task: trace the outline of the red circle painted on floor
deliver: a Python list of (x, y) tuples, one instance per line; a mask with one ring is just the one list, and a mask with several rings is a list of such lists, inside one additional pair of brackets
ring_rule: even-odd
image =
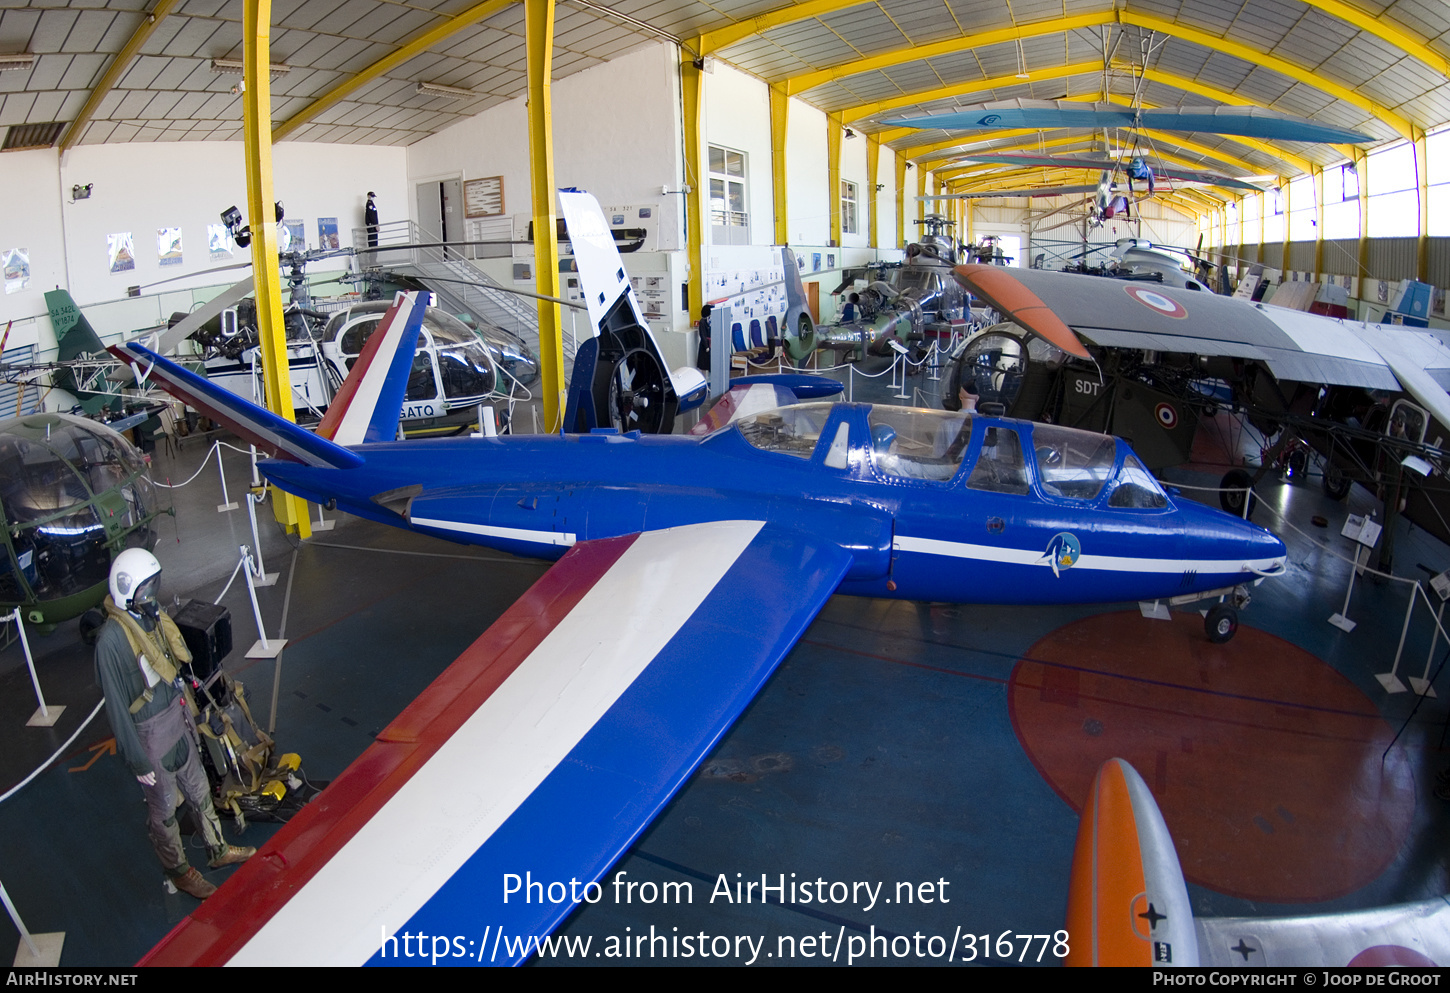
[(1188, 881), (1237, 897), (1274, 902), (1319, 902), (1347, 894), (1377, 878), (1399, 851), (1414, 817), (1415, 797), (1410, 768), (1399, 750), (1391, 752), (1382, 771), (1380, 757), (1394, 734), (1367, 696), (1330, 666), (1286, 641), (1243, 625), (1227, 645), (1210, 644), (1198, 614), (1175, 612), (1172, 622), (1148, 621), (1134, 611), (1097, 615), (1066, 625), (1037, 642), (1014, 667), (1008, 690), (1012, 721), (1020, 742), (1047, 782), (1077, 811), (1081, 810), (1099, 764), (1116, 755), (1133, 763), (1155, 794)]

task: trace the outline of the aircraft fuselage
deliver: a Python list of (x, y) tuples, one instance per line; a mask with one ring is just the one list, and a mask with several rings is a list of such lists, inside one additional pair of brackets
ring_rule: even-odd
[[(1081, 603), (1160, 599), (1234, 586), (1279, 568), (1286, 555), (1282, 541), (1262, 528), (1191, 501), (1158, 493), (1159, 506), (1114, 506), (1133, 453), (1123, 441), (1089, 435), (1107, 448), (1097, 493), (1090, 499), (1075, 498), (1059, 476), (1050, 484), (1040, 462), (1049, 439), (1041, 425), (981, 416), (972, 418), (972, 436), (949, 479), (914, 478), (887, 470), (891, 462), (872, 448), (869, 404), (811, 404), (819, 431), (792, 450), (768, 450), (734, 425), (706, 438), (613, 434), (471, 438), (367, 445), (364, 465), (351, 469), (318, 468), (274, 459), (260, 465), (281, 488), (376, 521), (532, 557), (557, 558), (576, 542), (719, 520), (765, 520), (849, 549), (854, 562), (839, 590), (848, 594), (945, 602), (1000, 603)], [(1011, 493), (989, 488), (977, 466), (1000, 430), (1023, 438), (1022, 479)]]

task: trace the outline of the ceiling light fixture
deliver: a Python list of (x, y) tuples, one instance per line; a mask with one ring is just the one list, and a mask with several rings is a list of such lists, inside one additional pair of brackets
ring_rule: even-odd
[(0, 71), (19, 70), (31, 69), (35, 63), (35, 56), (31, 54), (21, 53), (0, 54)]
[(415, 92), (420, 95), (424, 95), (454, 99), (464, 99), (474, 97), (478, 95), (475, 91), (468, 89), (441, 84), (418, 81), (416, 85)]
[[(245, 74), (245, 63), (239, 59), (216, 58), (211, 60), (210, 67), (212, 72), (220, 74)], [(273, 78), (290, 72), (290, 65), (269, 63), (270, 74)]]

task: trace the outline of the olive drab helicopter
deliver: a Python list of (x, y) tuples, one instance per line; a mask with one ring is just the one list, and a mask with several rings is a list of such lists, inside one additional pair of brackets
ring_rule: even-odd
[(117, 431), (97, 421), (63, 413), (37, 413), (0, 422), (0, 505), (5, 526), (0, 538), (0, 609), (8, 613), (19, 607), (26, 622), (44, 633), (100, 604), (107, 592), (107, 580), (113, 557), (129, 547), (152, 548), (157, 540), (152, 521), (171, 509), (160, 505), (145, 457)]

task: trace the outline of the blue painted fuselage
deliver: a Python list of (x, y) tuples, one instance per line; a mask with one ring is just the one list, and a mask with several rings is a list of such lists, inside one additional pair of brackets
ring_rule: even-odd
[(260, 464), (271, 480), (288, 491), (387, 524), (533, 557), (558, 558), (575, 542), (719, 520), (764, 520), (848, 549), (854, 562), (838, 591), (848, 594), (945, 602), (1018, 604), (1111, 602), (1162, 599), (1250, 582), (1282, 567), (1286, 549), (1277, 537), (1253, 524), (1173, 495), (1148, 507), (1113, 498), (1132, 451), (1119, 439), (1106, 483), (1088, 500), (1053, 495), (1037, 462), (1024, 459), (1025, 493), (983, 489), (972, 471), (995, 427), (1016, 431), (1031, 453), (1031, 423), (978, 416), (959, 467), (949, 479), (912, 478), (887, 471), (871, 446), (869, 405), (840, 403), (827, 408), (816, 444), (786, 452), (758, 447), (734, 425), (705, 438), (606, 434), (452, 439), (363, 445), (364, 464), (343, 470), (270, 459)]

